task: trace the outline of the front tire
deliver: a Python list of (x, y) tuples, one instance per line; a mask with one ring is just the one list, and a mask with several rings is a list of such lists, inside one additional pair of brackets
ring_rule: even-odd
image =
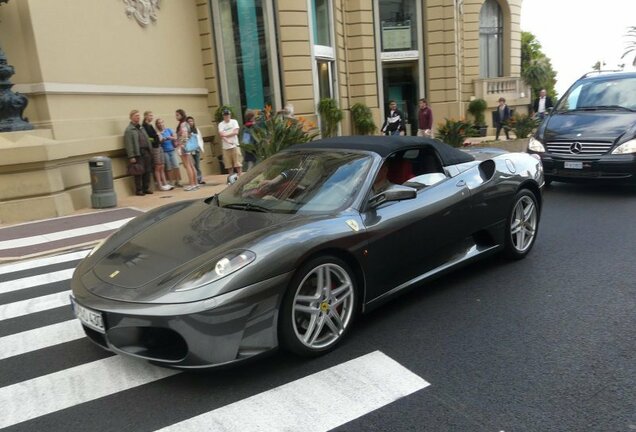
[(313, 259), (302, 266), (293, 278), (283, 301), (279, 326), (279, 334), (283, 347), (301, 356), (317, 356), (333, 350), (347, 334), (354, 320), (357, 309), (357, 287), (354, 274), (345, 261), (333, 256), (324, 256)]
[(536, 197), (530, 190), (524, 189), (516, 193), (506, 225), (504, 254), (511, 259), (522, 259), (527, 255), (535, 243), (539, 220), (539, 210)]

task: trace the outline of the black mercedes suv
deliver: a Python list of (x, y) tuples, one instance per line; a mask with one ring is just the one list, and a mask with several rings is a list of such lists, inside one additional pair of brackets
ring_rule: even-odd
[(542, 122), (534, 136), (529, 139), (528, 152), (538, 154), (543, 162), (546, 185), (553, 181), (580, 181), (584, 180), (607, 181), (636, 184), (636, 72), (593, 72), (585, 75), (574, 83)]

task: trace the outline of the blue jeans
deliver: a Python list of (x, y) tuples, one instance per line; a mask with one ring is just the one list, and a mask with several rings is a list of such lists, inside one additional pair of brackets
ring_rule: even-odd
[(201, 154), (200, 150), (197, 150), (191, 153), (194, 163), (194, 167), (196, 171), (197, 178), (197, 182), (201, 182), (202, 180), (202, 173), (200, 167), (200, 154)]

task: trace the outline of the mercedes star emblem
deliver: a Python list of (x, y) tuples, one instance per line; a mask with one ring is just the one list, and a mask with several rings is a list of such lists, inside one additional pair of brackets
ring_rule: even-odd
[(579, 142), (575, 142), (570, 145), (570, 152), (573, 154), (580, 154), (582, 151), (582, 144)]

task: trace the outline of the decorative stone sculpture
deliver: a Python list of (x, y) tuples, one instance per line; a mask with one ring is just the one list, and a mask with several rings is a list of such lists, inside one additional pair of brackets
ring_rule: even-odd
[(22, 115), (28, 103), (27, 99), (24, 95), (11, 91), (12, 84), (8, 79), (15, 74), (13, 66), (7, 64), (7, 60), (4, 53), (0, 48), (0, 132), (30, 130), (34, 128)]
[[(13, 66), (7, 64), (7, 60), (4, 52), (0, 48), (0, 132), (20, 131), (33, 129), (33, 127), (22, 115), (28, 103), (27, 98), (19, 93), (15, 93), (10, 89), (13, 85), (9, 80), (15, 73)], [(0, 0), (0, 5), (9, 1), (10, 0)]]
[(159, 5), (160, 0), (123, 0), (126, 5), (126, 13), (128, 17), (134, 17), (140, 25), (144, 26), (148, 25), (152, 21), (157, 22), (157, 10), (160, 8)]

